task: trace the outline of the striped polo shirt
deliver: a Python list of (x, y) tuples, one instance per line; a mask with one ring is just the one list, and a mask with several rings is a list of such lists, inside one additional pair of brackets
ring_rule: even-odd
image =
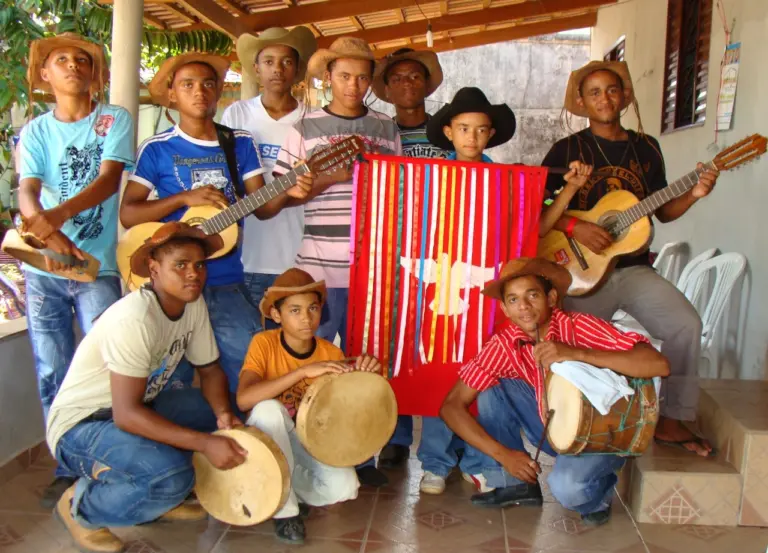
[(446, 158), (450, 153), (437, 146), (432, 145), (427, 138), (426, 129), (430, 116), (428, 115), (426, 121), (421, 125), (414, 127), (409, 127), (398, 123), (398, 128), (402, 144), (403, 154), (408, 157), (421, 158)]
[[(296, 266), (308, 272), (317, 280), (324, 280), (328, 288), (349, 288), (349, 262), (350, 232), (353, 182), (349, 180), (332, 185), (305, 205), (304, 235), (296, 260)], [(274, 169), (275, 174), (284, 174), (290, 171), (297, 161), (307, 159), (319, 148), (340, 142), (349, 136), (356, 135), (362, 137), (368, 151), (375, 151), (382, 154), (402, 155), (402, 149), (397, 127), (394, 121), (385, 115), (369, 109), (361, 117), (349, 118), (336, 115), (324, 108), (307, 114), (294, 125), (287, 135)]]

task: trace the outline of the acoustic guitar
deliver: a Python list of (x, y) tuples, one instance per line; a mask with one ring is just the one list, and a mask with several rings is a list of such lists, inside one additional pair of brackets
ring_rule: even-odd
[(538, 255), (566, 267), (574, 278), (568, 292), (569, 296), (582, 296), (594, 291), (603, 283), (621, 256), (640, 253), (649, 247), (652, 237), (652, 227), (650, 216), (663, 205), (680, 196), (692, 188), (698, 181), (699, 174), (708, 169), (723, 171), (731, 170), (755, 159), (766, 152), (766, 137), (755, 134), (723, 150), (711, 161), (705, 164), (703, 169), (696, 169), (641, 201), (629, 191), (621, 190), (608, 193), (589, 211), (569, 210), (564, 214), (602, 226), (612, 237), (615, 242), (603, 252), (596, 254), (574, 239), (568, 239), (562, 231), (552, 230), (539, 241)]
[[(180, 220), (191, 225), (199, 226), (207, 235), (220, 234), (224, 244), (211, 258), (221, 257), (231, 251), (237, 245), (239, 232), (236, 223), (296, 184), (297, 177), (311, 172), (317, 175), (331, 173), (344, 164), (348, 164), (359, 154), (364, 153), (364, 141), (358, 136), (351, 136), (338, 143), (319, 149), (307, 160), (296, 165), (291, 172), (275, 178), (271, 183), (248, 195), (223, 210), (214, 206), (199, 206), (188, 208)], [(130, 290), (135, 290), (148, 280), (132, 273), (130, 269), (130, 259), (134, 252), (149, 239), (163, 223), (151, 222), (137, 225), (127, 230), (117, 244), (117, 261), (119, 272)]]

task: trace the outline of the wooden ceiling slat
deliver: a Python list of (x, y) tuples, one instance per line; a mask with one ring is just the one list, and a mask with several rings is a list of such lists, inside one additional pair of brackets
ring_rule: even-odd
[[(431, 20), (433, 33), (518, 19), (543, 16), (550, 17), (555, 14), (575, 9), (596, 8), (601, 5), (614, 3), (618, 0), (542, 0), (535, 2), (529, 2), (501, 7), (497, 7), (465, 13), (460, 17), (453, 16), (441, 17)], [(363, 39), (372, 44), (422, 35), (426, 32), (426, 26), (423, 20), (374, 29), (356, 32), (351, 35)], [(319, 47), (327, 47), (336, 37), (328, 36), (318, 38)]]
[(215, 29), (226, 34), (235, 39), (242, 33), (242, 27), (239, 20), (243, 18), (237, 18), (223, 8), (218, 4), (209, 0), (177, 0), (179, 5)]
[(217, 3), (226, 10), (234, 14), (239, 17), (248, 15), (248, 12), (242, 9), (242, 8), (236, 1), (232, 0), (216, 0)]
[(172, 13), (173, 17), (184, 21), (190, 25), (195, 23), (195, 20), (182, 10), (171, 4), (164, 5), (165, 10)]

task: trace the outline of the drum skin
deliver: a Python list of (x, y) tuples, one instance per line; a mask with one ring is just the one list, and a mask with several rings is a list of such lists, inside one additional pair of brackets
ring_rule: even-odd
[[(548, 409), (556, 409), (548, 432), (549, 441), (555, 451), (561, 454), (576, 455), (587, 453), (615, 454), (622, 456), (637, 456), (642, 454), (650, 444), (654, 434), (659, 415), (659, 405), (653, 381), (649, 379), (640, 380), (638, 385), (631, 384), (635, 391), (635, 395), (617, 400), (607, 415), (601, 415), (574, 385), (559, 375), (549, 372), (546, 379), (546, 389)], [(619, 430), (622, 417), (630, 408), (623, 430)]]
[(306, 391), (299, 406), (296, 422), (296, 430), (301, 443), (314, 458), (327, 465), (337, 467), (353, 467), (369, 459), (385, 445), (393, 434), (397, 420), (397, 402), (389, 382), (379, 374), (358, 371), (348, 373), (325, 375), (317, 379)]
[(291, 473), (285, 456), (278, 446), (268, 435), (253, 427), (217, 431), (213, 434), (235, 439), (248, 453), (246, 462), (230, 470), (219, 470), (212, 465), (205, 455), (198, 453), (193, 454), (193, 463), (196, 477), (195, 492), (201, 505), (211, 516), (225, 523), (241, 526), (249, 526), (258, 524), (272, 517), (287, 501), (291, 488)]

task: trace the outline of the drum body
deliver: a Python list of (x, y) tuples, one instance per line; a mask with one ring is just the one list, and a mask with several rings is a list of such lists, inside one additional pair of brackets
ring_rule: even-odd
[(258, 524), (272, 517), (287, 501), (291, 488), (291, 474), (285, 455), (270, 437), (256, 428), (249, 427), (218, 431), (214, 434), (228, 437), (237, 441), (248, 453), (246, 461), (235, 469), (223, 470), (216, 469), (202, 453), (194, 453), (193, 458), (196, 479), (195, 491), (200, 503), (207, 512), (215, 518), (225, 523), (242, 526), (248, 526)]
[(296, 422), (297, 435), (308, 452), (317, 460), (330, 466), (349, 467), (355, 466), (371, 458), (387, 443), (394, 431), (397, 420), (397, 402), (389, 382), (379, 374), (355, 371), (349, 373), (328, 375), (318, 378), (306, 391), (299, 406)]
[(653, 381), (648, 379), (628, 379), (630, 386), (636, 391), (633, 396), (621, 399), (614, 404), (608, 414), (602, 415), (594, 408), (578, 388), (561, 376), (550, 372), (546, 380), (546, 389), (548, 408), (555, 411), (548, 433), (549, 442), (555, 451), (561, 454), (577, 455), (587, 453), (615, 454), (622, 456), (638, 456), (644, 452), (652, 440), (659, 415), (658, 400)]

